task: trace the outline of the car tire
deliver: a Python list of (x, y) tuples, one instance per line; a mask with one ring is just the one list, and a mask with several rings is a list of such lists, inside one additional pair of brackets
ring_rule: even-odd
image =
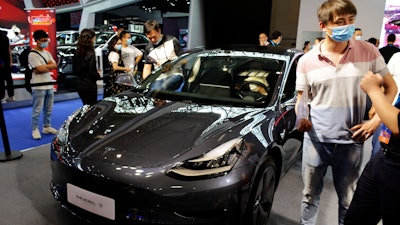
[(274, 160), (268, 155), (259, 169), (258, 169), (254, 179), (249, 197), (248, 203), (246, 209), (245, 224), (252, 225), (266, 225), (270, 216), (271, 210), (276, 188), (276, 169)]

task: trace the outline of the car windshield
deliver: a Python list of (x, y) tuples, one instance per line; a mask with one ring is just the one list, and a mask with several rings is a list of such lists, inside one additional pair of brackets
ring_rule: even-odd
[(97, 46), (102, 44), (106, 44), (109, 39), (115, 34), (115, 32), (111, 32), (107, 31), (108, 32), (96, 32), (96, 41), (95, 45)]
[(57, 32), (57, 37), (56, 37), (58, 46), (59, 45), (71, 45), (76, 44), (77, 41), (79, 36), (79, 32), (77, 31), (75, 32)]
[(135, 34), (131, 34), (132, 44), (147, 44), (149, 41), (146, 36), (142, 35)]
[(223, 101), (225, 104), (248, 103), (251, 105), (268, 105), (274, 93), (275, 88), (280, 79), (281, 75), (285, 69), (286, 62), (288, 61), (288, 56), (268, 53), (247, 52), (237, 51), (224, 51), (210, 51), (188, 54), (182, 56), (176, 60), (165, 64), (144, 81), (141, 87), (154, 93), (157, 93), (157, 97), (165, 91), (174, 92), (169, 95), (181, 96), (184, 100), (197, 101), (201, 100), (209, 102), (212, 101), (219, 102)]

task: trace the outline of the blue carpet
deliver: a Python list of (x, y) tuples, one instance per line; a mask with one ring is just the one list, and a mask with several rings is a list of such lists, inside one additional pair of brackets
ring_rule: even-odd
[[(9, 109), (3, 109), (7, 133), (11, 151), (16, 150), (22, 150), (43, 145), (50, 143), (54, 135), (48, 134), (41, 134), (42, 138), (38, 140), (34, 140), (32, 137), (31, 120), (31, 105), (26, 107)], [(55, 101), (52, 114), (52, 125), (55, 129), (59, 129), (65, 119), (73, 112), (77, 109), (83, 105), (81, 101), (78, 97), (78, 99), (69, 100), (65, 101)], [(4, 139), (0, 138), (0, 152), (4, 152), (4, 145), (3, 140)], [(43, 125), (43, 119), (41, 114), (39, 124), (39, 128), (41, 132)]]

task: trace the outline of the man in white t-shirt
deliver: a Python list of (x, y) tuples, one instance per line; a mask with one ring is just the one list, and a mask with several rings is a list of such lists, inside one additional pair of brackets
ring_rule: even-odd
[[(31, 51), (28, 56), (29, 65), (33, 68), (32, 78), (30, 82), (39, 86), (32, 86), (32, 92), (33, 104), (31, 122), (33, 139), (41, 139), (41, 135), (39, 129), (39, 118), (41, 113), (43, 113), (43, 126), (42, 133), (47, 134), (54, 134), (58, 131), (51, 126), (51, 118), (54, 100), (54, 92), (52, 84), (44, 84), (54, 81), (50, 74), (51, 70), (56, 69), (57, 65), (53, 57), (49, 51), (44, 49), (48, 47), (49, 41), (49, 35), (43, 30), (36, 30), (33, 34), (36, 44), (36, 45)], [(42, 85), (38, 84), (45, 83)]]
[(120, 34), (120, 38), (122, 43), (121, 54), (122, 60), (125, 67), (127, 67), (131, 68), (131, 72), (134, 72), (138, 70), (138, 66), (143, 56), (143, 52), (131, 44), (132, 42), (131, 35), (130, 33), (126, 31), (122, 31)]
[(398, 88), (398, 93), (400, 92), (400, 88), (399, 90), (400, 84), (400, 52), (396, 52), (398, 53), (394, 53), (390, 59), (387, 65), (389, 70), (393, 76), (394, 79)]

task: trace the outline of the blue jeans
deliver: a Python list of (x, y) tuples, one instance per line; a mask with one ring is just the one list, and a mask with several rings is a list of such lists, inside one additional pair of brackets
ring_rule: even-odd
[(31, 122), (32, 129), (34, 129), (38, 128), (39, 124), (39, 117), (42, 111), (43, 111), (43, 122), (44, 126), (51, 126), (51, 116), (53, 107), (54, 99), (54, 93), (53, 89), (49, 89), (47, 90), (32, 90), (33, 102), (33, 104)]
[(376, 155), (381, 149), (381, 145), (379, 139), (380, 133), (382, 129), (383, 125), (384, 127), (383, 123), (380, 123), (380, 124), (376, 130), (375, 131), (372, 138), (372, 142), (371, 159)]
[(302, 161), (302, 175), (304, 186), (303, 193), (303, 197), (301, 205), (301, 224), (308, 225), (315, 225), (317, 220), (320, 197), (323, 187), (324, 176), (326, 175), (327, 167), (331, 165), (334, 186), (338, 197), (338, 203), (339, 225), (343, 224), (345, 214), (351, 202), (356, 186), (357, 179), (358, 179), (362, 162), (363, 144), (340, 144), (316, 142), (304, 137)]

